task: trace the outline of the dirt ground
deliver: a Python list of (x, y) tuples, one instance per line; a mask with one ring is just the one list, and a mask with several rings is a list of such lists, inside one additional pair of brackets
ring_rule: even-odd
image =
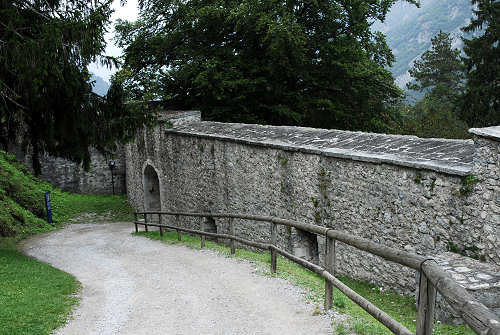
[(55, 334), (253, 334), (332, 334), (330, 317), (323, 315), (313, 315), (315, 307), (305, 302), (302, 291), (284, 280), (261, 275), (252, 263), (222, 256), (207, 250), (194, 250), (181, 246), (170, 245), (138, 236), (132, 236), (133, 225), (129, 223), (108, 223), (104, 224), (82, 224), (70, 225), (63, 229), (28, 240), (24, 245), (25, 253), (74, 275), (82, 283), (81, 302), (66, 326), (56, 331)]

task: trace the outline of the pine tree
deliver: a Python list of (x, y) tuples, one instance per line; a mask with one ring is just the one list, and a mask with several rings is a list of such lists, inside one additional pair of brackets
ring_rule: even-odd
[(469, 25), (463, 28), (464, 31), (470, 33), (475, 32), (481, 35), (468, 39), (464, 38), (464, 51), (467, 57), (464, 59), (467, 70), (467, 84), (460, 115), (463, 119), (467, 121), (470, 126), (476, 127), (493, 126), (500, 125), (500, 48), (499, 44), (500, 40), (500, 2), (495, 0), (472, 0), (472, 4), (475, 6), (474, 15)]
[(409, 71), (414, 80), (407, 84), (407, 88), (425, 92), (424, 97), (413, 106), (409, 107), (409, 112), (403, 120), (402, 132), (424, 137), (461, 138), (468, 138), (467, 124), (459, 119), (456, 112), (458, 103), (464, 88), (464, 66), (461, 59), (459, 49), (452, 49), (452, 37), (447, 33), (441, 31), (431, 39), (431, 48), (422, 54), (421, 58), (417, 60)]
[(25, 148), (29, 146), (33, 154), (33, 167), (37, 175), (41, 170), (39, 157), (43, 152), (81, 162), (87, 167), (90, 161), (89, 146), (95, 146), (101, 149), (114, 146), (116, 140), (131, 137), (133, 129), (150, 119), (143, 111), (125, 110), (122, 106), (120, 87), (115, 88), (109, 96), (103, 99), (91, 92), (90, 76), (86, 66), (95, 60), (110, 65), (114, 59), (102, 56), (105, 47), (104, 34), (110, 18), (112, 0), (89, 1), (85, 0), (1, 0), (0, 5), (0, 138), (4, 148), (15, 138), (23, 138)]
[(436, 36), (431, 39), (431, 48), (423, 53), (419, 60), (415, 61), (414, 66), (409, 70), (409, 74), (415, 79), (406, 86), (409, 89), (417, 90), (428, 93), (436, 90), (435, 94), (439, 93), (442, 101), (452, 108), (463, 90), (464, 84), (464, 66), (460, 56), (460, 50), (452, 48), (452, 37), (447, 33), (440, 31)]

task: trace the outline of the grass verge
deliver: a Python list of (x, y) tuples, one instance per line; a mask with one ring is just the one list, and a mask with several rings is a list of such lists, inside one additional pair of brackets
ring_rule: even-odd
[(17, 250), (17, 242), (21, 239), (32, 235), (57, 229), (67, 222), (80, 223), (90, 223), (100, 221), (132, 221), (133, 213), (124, 196), (70, 194), (53, 189), (52, 198), (52, 203), (55, 225), (50, 225), (13, 201), (10, 201), (14, 209), (18, 210), (19, 216), (17, 220), (4, 221), (3, 224), (11, 224), (15, 233), (10, 237), (0, 237), (0, 335), (36, 335), (51, 334), (53, 330), (64, 324), (72, 309), (78, 302), (78, 298), (74, 296), (80, 286), (79, 282), (71, 275), (24, 255)]
[[(382, 291), (373, 285), (344, 277), (339, 280), (380, 308), (411, 331), (415, 332), (417, 315), (414, 297), (404, 296), (388, 290)], [(349, 325), (334, 325), (336, 335), (353, 333), (360, 335), (390, 335), (390, 331), (339, 291), (334, 289), (334, 308), (340, 312), (351, 316)], [(322, 306), (324, 299), (324, 281), (321, 277), (282, 257), (278, 257), (277, 270), (277, 276), (288, 280), (292, 283), (305, 289), (307, 293), (307, 302)], [(207, 240), (206, 247), (216, 251), (227, 257), (235, 257), (262, 264), (264, 269), (269, 269), (270, 261), (269, 253), (259, 253), (241, 249), (236, 249), (236, 254), (232, 256), (228, 247), (212, 242)], [(182, 236), (182, 241), (177, 241), (177, 232), (165, 232), (162, 238), (157, 230), (152, 232), (140, 232), (135, 234), (172, 244), (181, 244), (194, 249), (200, 249), (200, 238), (184, 234)], [(433, 334), (440, 335), (471, 335), (475, 333), (467, 327), (447, 325), (436, 322)], [(266, 274), (271, 275), (268, 270), (263, 270)]]
[(84, 194), (75, 194), (55, 191), (52, 197), (52, 209), (54, 213), (54, 220), (59, 223), (81, 223), (112, 222), (133, 221), (133, 210), (128, 203), (126, 196), (122, 195), (106, 195)]
[(15, 239), (4, 239), (0, 246), (0, 295), (0, 335), (50, 334), (55, 329), (64, 323), (74, 305), (78, 303), (78, 299), (72, 295), (79, 289), (79, 282), (72, 276), (64, 272), (25, 256), (16, 250)]
[[(0, 150), (0, 325), (0, 335), (34, 334), (32, 335), (49, 334), (64, 323), (72, 308), (79, 300), (71, 295), (79, 289), (79, 283), (74, 277), (50, 266), (25, 256), (17, 250), (16, 243), (23, 238), (57, 229), (66, 223), (85, 223), (109, 221), (133, 221), (133, 212), (124, 196), (73, 194), (62, 191), (35, 177), (23, 166), (17, 162), (14, 156)], [(48, 190), (51, 194), (51, 200), (54, 225), (49, 224), (46, 220), (47, 215), (44, 204), (44, 195)]]
[[(73, 218), (78, 217), (83, 213), (93, 213), (97, 218), (102, 217), (102, 221), (132, 221), (133, 213), (124, 196), (77, 194), (67, 193), (53, 187), (48, 183), (33, 176), (28, 169), (16, 161), (15, 156), (0, 150), (0, 209), (0, 237), (12, 237), (19, 239), (35, 234), (46, 232), (57, 228)], [(54, 225), (50, 225), (46, 220), (47, 215), (44, 203), (44, 193), (50, 191)], [(95, 222), (91, 217), (82, 217), (80, 222), (90, 221)]]

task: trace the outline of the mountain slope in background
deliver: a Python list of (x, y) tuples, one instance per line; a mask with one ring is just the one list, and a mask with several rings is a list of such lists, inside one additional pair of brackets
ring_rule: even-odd
[(438, 34), (440, 30), (447, 33), (451, 33), (454, 38), (454, 47), (461, 47), (462, 43), (460, 37), (464, 35), (459, 29), (467, 24), (472, 16), (472, 6), (470, 0), (422, 0), (420, 8), (401, 1), (394, 5), (387, 17), (384, 23), (375, 23), (372, 29), (380, 31), (386, 34), (388, 44), (396, 57), (396, 61), (390, 69), (396, 79), (397, 85), (404, 89), (407, 82), (411, 79), (408, 73), (408, 70), (416, 59), (431, 46), (431, 38)]
[(110, 85), (110, 84), (100, 77), (95, 75), (96, 74), (92, 74), (91, 79), (91, 81), (94, 81), (93, 87), (92, 91), (97, 94), (101, 96), (107, 95), (106, 94), (109, 89)]

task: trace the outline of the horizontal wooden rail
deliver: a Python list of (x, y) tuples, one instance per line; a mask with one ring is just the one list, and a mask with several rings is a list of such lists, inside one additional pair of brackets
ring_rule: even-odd
[[(239, 237), (226, 234), (222, 234), (206, 232), (199, 230), (190, 229), (181, 227), (162, 224), (158, 224), (149, 222), (147, 224), (149, 226), (153, 226), (171, 229), (205, 236), (221, 238), (227, 239), (231, 239), (262, 250), (270, 250), (270, 244), (259, 242), (247, 240)], [(144, 225), (146, 224), (144, 222), (137, 222), (137, 224)]]
[(197, 217), (209, 217), (234, 218), (254, 221), (269, 222), (296, 228), (320, 235), (326, 236), (327, 233), (329, 237), (344, 243), (394, 262), (407, 266), (416, 270), (420, 270), (420, 266), (427, 258), (389, 247), (378, 244), (366, 239), (358, 237), (336, 230), (314, 225), (274, 217), (225, 213), (197, 213), (175, 212), (137, 212), (137, 214), (151, 214), (174, 215)]
[[(233, 253), (234, 241), (260, 249), (271, 251), (271, 271), (276, 271), (276, 257), (272, 255), (277, 253), (310, 270), (320, 275), (375, 318), (395, 334), (413, 334), (406, 328), (377, 307), (344, 284), (325, 268), (307, 261), (276, 247), (276, 224), (292, 227), (312, 233), (323, 236), (330, 241), (339, 241), (356, 248), (381, 257), (385, 259), (419, 271), (425, 281), (420, 288), (425, 290), (423, 300), (426, 305), (419, 306), (419, 319), (417, 325), (417, 335), (432, 335), (433, 315), (433, 305), (435, 301), (435, 294), (433, 290), (437, 289), (441, 294), (460, 315), (463, 319), (477, 334), (486, 335), (500, 335), (500, 321), (498, 317), (482, 304), (478, 302), (461, 286), (457, 283), (440, 267), (436, 264), (429, 262), (429, 258), (413, 254), (376, 243), (366, 239), (351, 235), (341, 231), (323, 227), (275, 217), (228, 213), (198, 213), (163, 211), (135, 212), (136, 219), (134, 223), (138, 232), (137, 225), (144, 225), (147, 232), (147, 226), (160, 227), (160, 232), (165, 228), (205, 236), (229, 239), (231, 243), (231, 252)], [(147, 215), (153, 214), (159, 217), (161, 223), (161, 215), (168, 215), (175, 216), (177, 224), (179, 216), (195, 217), (230, 218), (230, 234), (220, 234), (151, 222), (147, 222)], [(251, 241), (234, 235), (233, 219), (238, 219), (271, 223), (271, 243)], [(327, 295), (332, 293), (325, 284), (325, 306), (331, 305)], [(144, 215), (144, 221), (137, 221), (137, 215)], [(326, 267), (331, 271), (331, 264)], [(202, 238), (202, 248), (205, 242)]]
[(276, 252), (313, 272), (317, 273), (336, 287), (343, 293), (389, 329), (395, 334), (408, 335), (413, 335), (409, 330), (363, 297), (351, 289), (335, 277), (322, 267), (307, 261), (292, 254), (278, 248), (271, 246)]
[(430, 262), (425, 262), (422, 266), (422, 270), (434, 286), (462, 318), (477, 334), (496, 335), (500, 335), (500, 320), (496, 315), (482, 304), (476, 301), (469, 292), (454, 280), (439, 266)]

